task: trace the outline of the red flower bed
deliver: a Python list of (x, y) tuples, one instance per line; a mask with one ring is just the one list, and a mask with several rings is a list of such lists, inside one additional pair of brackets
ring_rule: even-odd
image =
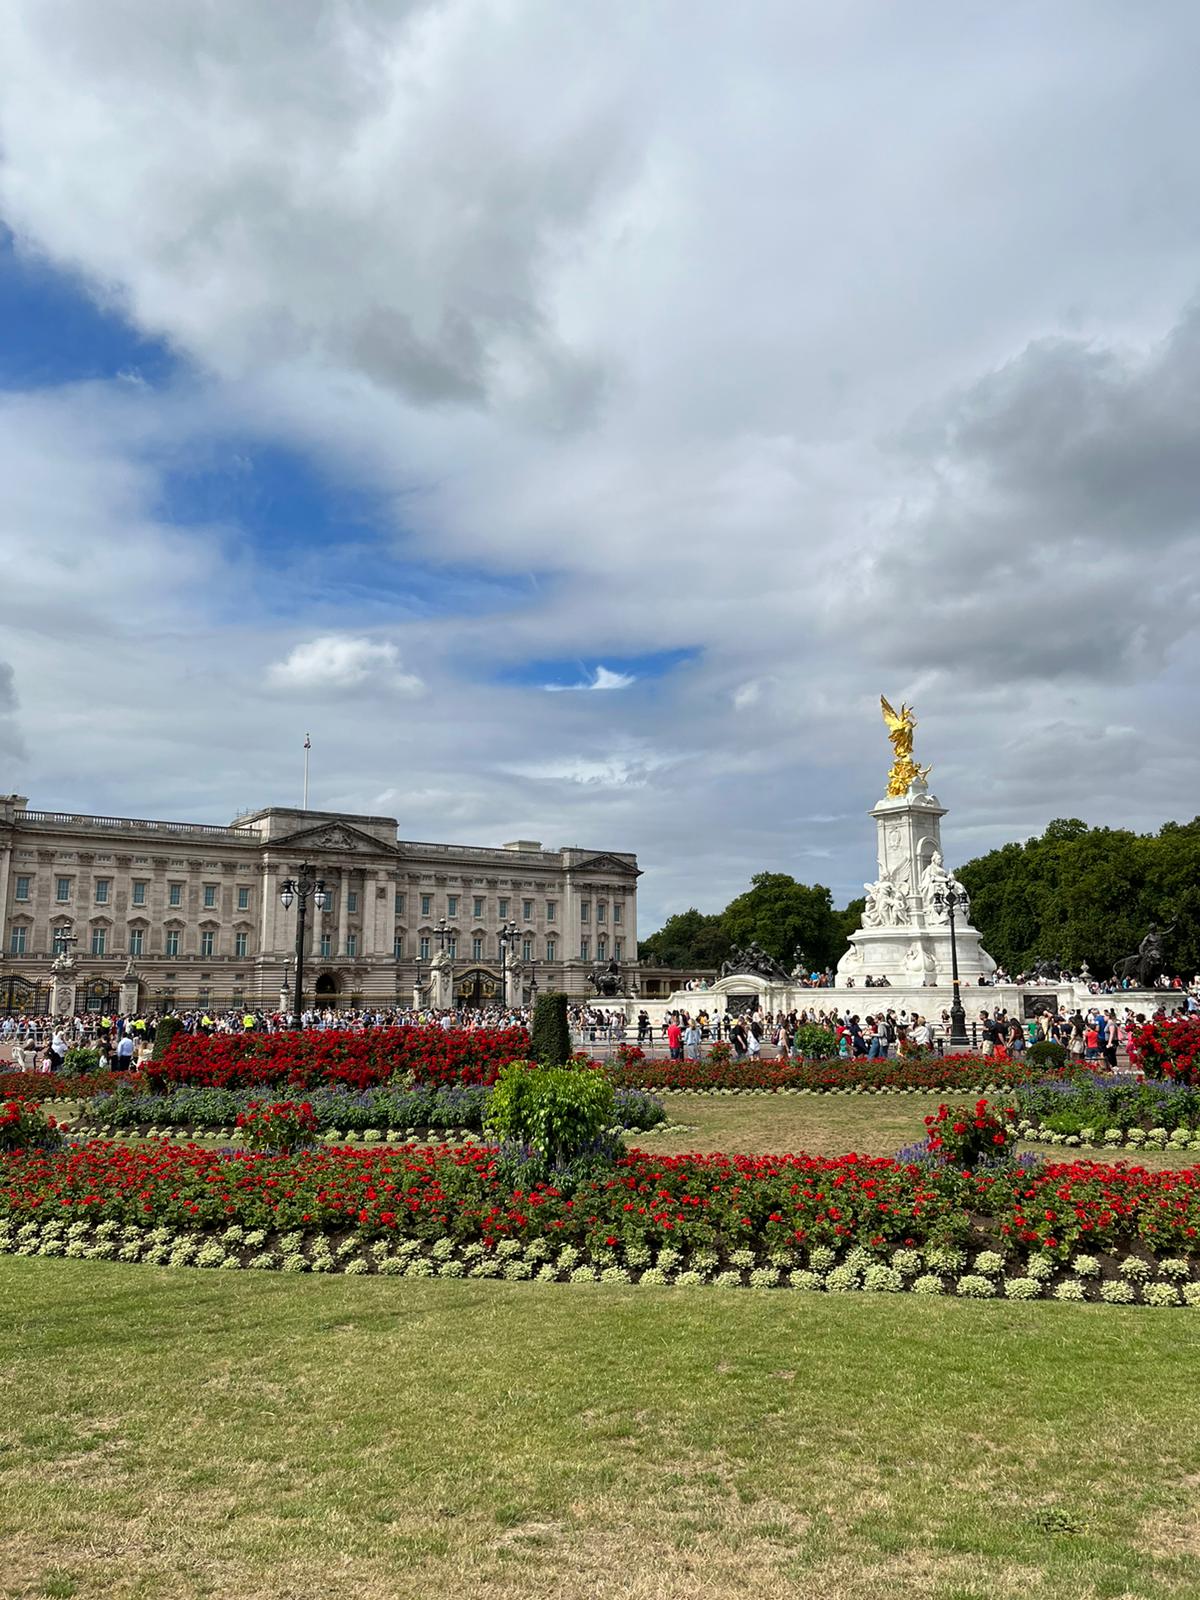
[(504, 1064), (528, 1056), (529, 1040), (525, 1028), (469, 1031), (400, 1027), (361, 1031), (315, 1030), (270, 1034), (202, 1035), (176, 1034), (161, 1061), (149, 1063), (144, 1073), (155, 1090), (170, 1084), (226, 1088), (288, 1085), (307, 1088), (338, 1084), (361, 1090), (388, 1081), (393, 1075), (411, 1073), (418, 1082), (430, 1084), (491, 1084)]
[(476, 1147), (308, 1150), (294, 1155), (223, 1155), (194, 1147), (145, 1148), (97, 1142), (54, 1152), (14, 1151), (0, 1157), (0, 1219), (90, 1219), (194, 1229), (226, 1227), (307, 1228), (494, 1244), (504, 1238), (549, 1240), (597, 1252), (638, 1245), (768, 1252), (852, 1242), (884, 1254), (894, 1247), (949, 1242), (996, 1244), (1018, 1256), (1035, 1249), (1066, 1256), (1073, 1247), (1118, 1252), (1138, 1242), (1161, 1254), (1194, 1255), (1200, 1218), (1200, 1170), (1157, 1171), (1084, 1162), (1051, 1165), (1034, 1172), (965, 1173), (867, 1157), (681, 1155), (667, 1158), (635, 1152), (569, 1196), (549, 1183), (516, 1189), (502, 1179), (495, 1151)]
[(1200, 1083), (1200, 1018), (1189, 1017), (1150, 1022), (1135, 1030), (1132, 1042), (1131, 1057), (1148, 1077), (1165, 1078), (1189, 1084)]
[(90, 1099), (98, 1095), (112, 1093), (121, 1085), (138, 1086), (143, 1082), (139, 1075), (126, 1073), (97, 1072), (80, 1076), (70, 1076), (59, 1073), (7, 1072), (0, 1074), (0, 1096), (34, 1100), (61, 1097), (76, 1099)]
[(607, 1071), (618, 1086), (702, 1091), (727, 1088), (778, 1090), (794, 1088), (824, 1091), (851, 1088), (969, 1089), (988, 1084), (1016, 1084), (1070, 1074), (1070, 1067), (1056, 1072), (1042, 1065), (1028, 1066), (1022, 1061), (966, 1054), (879, 1059), (839, 1058), (800, 1061), (782, 1058), (730, 1060), (710, 1056), (700, 1061), (650, 1060), (611, 1063)]

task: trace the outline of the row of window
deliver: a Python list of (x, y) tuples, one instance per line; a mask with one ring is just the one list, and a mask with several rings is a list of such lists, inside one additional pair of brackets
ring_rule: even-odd
[[(71, 904), (74, 890), (74, 879), (68, 875), (55, 878), (55, 903)], [(99, 878), (93, 882), (95, 904), (102, 905), (111, 904), (113, 879)], [(130, 904), (136, 906), (146, 906), (150, 880), (133, 880)], [(15, 902), (28, 902), (32, 897), (32, 877), (18, 875), (15, 886)], [(169, 881), (168, 886), (168, 905), (174, 909), (182, 906), (186, 884), (182, 881)], [(219, 884), (203, 884), (202, 903), (204, 909), (215, 909), (218, 904)], [(236, 888), (237, 911), (249, 911), (251, 904), (251, 887), (242, 885)], [(446, 916), (453, 919), (459, 916), (461, 896), (451, 894), (446, 897)], [(472, 915), (477, 920), (486, 917), (486, 901), (484, 897), (472, 897)], [(433, 894), (422, 894), (420, 898), (421, 917), (433, 916)], [(605, 924), (608, 914), (608, 903), (599, 899), (595, 904), (595, 922)], [(533, 921), (535, 901), (525, 898), (521, 903), (522, 921)], [(499, 919), (506, 922), (510, 915), (510, 898), (499, 897), (497, 907)], [(357, 891), (347, 890), (347, 911), (351, 914), (358, 912), (359, 896)], [(557, 921), (557, 901), (548, 899), (545, 903), (545, 921)], [(585, 923), (591, 920), (592, 902), (584, 899), (580, 904), (580, 920)], [(611, 905), (612, 923), (622, 923), (623, 905), (615, 900)], [(395, 894), (395, 913), (404, 916), (406, 897), (402, 891)]]
[[(91, 930), (90, 954), (99, 957), (109, 954), (107, 927), (96, 927)], [(26, 955), (28, 928), (23, 925), (13, 925), (10, 931), (10, 954)], [(128, 930), (127, 954), (134, 957), (145, 955), (145, 929), (135, 928)], [(178, 929), (170, 929), (165, 932), (164, 953), (165, 957), (178, 957), (182, 952), (182, 935)], [(216, 955), (216, 930), (202, 930), (199, 935), (198, 956), (211, 957)], [(245, 931), (235, 933), (233, 954), (237, 959), (248, 956), (248, 935)], [(334, 955), (332, 934), (320, 933), (318, 941), (318, 952), (321, 958), (330, 958)], [(485, 960), (485, 939), (477, 937), (471, 940), (471, 960)], [(346, 936), (344, 955), (350, 959), (358, 956), (358, 935), (351, 933)], [(418, 960), (427, 961), (431, 958), (431, 938), (422, 936), (418, 942)], [(534, 938), (525, 938), (521, 946), (521, 958), (527, 962), (534, 960)], [(558, 960), (556, 938), (547, 938), (544, 945), (546, 962)], [(607, 935), (598, 935), (596, 943), (597, 959), (608, 959)], [(404, 939), (399, 935), (394, 938), (393, 958), (400, 961), (404, 956)], [(590, 937), (585, 935), (580, 940), (580, 959), (590, 959)], [(623, 941), (619, 937), (613, 940), (612, 955), (619, 960), (623, 957)], [(448, 939), (447, 952), (451, 959), (458, 959), (458, 940)]]
[[(72, 901), (74, 881), (69, 875), (55, 878), (55, 903), (68, 904)], [(111, 904), (113, 879), (99, 878), (93, 882), (95, 904), (102, 905)], [(32, 879), (28, 876), (17, 876), (14, 896), (15, 902), (28, 902), (32, 897)], [(134, 880), (132, 884), (131, 903), (135, 906), (146, 906), (150, 880)], [(168, 885), (168, 904), (172, 907), (182, 907), (185, 882), (172, 880)], [(202, 904), (205, 909), (215, 909), (218, 904), (219, 884), (204, 884), (202, 888)], [(251, 904), (251, 887), (238, 885), (236, 892), (237, 911), (249, 911)]]

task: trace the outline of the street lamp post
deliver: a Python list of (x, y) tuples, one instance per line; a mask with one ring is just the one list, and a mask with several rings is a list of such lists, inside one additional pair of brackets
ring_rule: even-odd
[(301, 866), (297, 878), (285, 880), (280, 889), (280, 900), (286, 911), (296, 900), (298, 909), (295, 954), (296, 967), (293, 1000), (293, 1027), (299, 1031), (302, 1026), (305, 941), (308, 901), (311, 896), (316, 910), (323, 911), (329, 902), (324, 880), (316, 876), (316, 869), (306, 864)]
[(79, 937), (73, 933), (73, 922), (68, 922), (55, 929), (53, 939), (53, 955), (58, 956), (69, 956), (74, 946), (79, 943)]
[(953, 998), (951, 1009), (951, 1045), (968, 1045), (965, 1012), (961, 1000), (960, 984), (956, 944), (955, 909), (967, 905), (968, 899), (966, 893), (948, 884), (934, 892), (933, 900), (939, 911), (944, 910), (948, 916), (951, 951)]
[(519, 933), (518, 927), (515, 922), (510, 921), (502, 925), (498, 936), (501, 958), (501, 1008), (506, 1008), (508, 1003), (507, 996), (507, 953), (509, 944), (515, 941)]

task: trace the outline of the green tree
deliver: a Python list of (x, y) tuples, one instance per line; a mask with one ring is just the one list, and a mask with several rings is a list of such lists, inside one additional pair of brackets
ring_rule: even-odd
[(657, 960), (668, 967), (718, 967), (729, 953), (729, 940), (724, 930), (722, 914), (704, 914), (692, 907), (667, 919), (662, 928), (647, 939), (639, 942), (639, 958), (644, 961)]
[(763, 872), (753, 876), (749, 890), (728, 904), (722, 918), (724, 930), (733, 945), (743, 946), (755, 940), (789, 971), (798, 947), (812, 966), (822, 968), (842, 954), (841, 947), (834, 951), (839, 933), (829, 889), (820, 885), (811, 886), (799, 883), (788, 874)]

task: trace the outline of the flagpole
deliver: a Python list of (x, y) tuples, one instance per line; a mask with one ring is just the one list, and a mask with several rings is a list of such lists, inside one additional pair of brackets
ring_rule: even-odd
[(307, 811), (309, 799), (309, 754), (311, 747), (310, 735), (306, 732), (304, 744), (304, 771), (303, 794), (303, 809)]

